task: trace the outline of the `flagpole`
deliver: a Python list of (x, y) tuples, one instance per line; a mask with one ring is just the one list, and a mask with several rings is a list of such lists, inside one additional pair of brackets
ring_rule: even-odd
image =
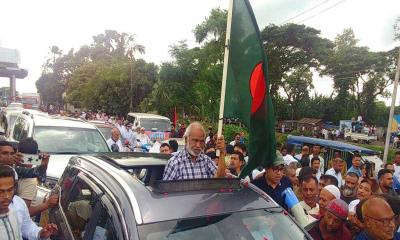
[[(223, 71), (221, 89), (220, 107), (219, 112), (218, 128), (217, 132), (217, 136), (220, 137), (222, 134), (223, 123), (224, 111), (225, 96), (226, 88), (227, 72), (228, 68), (229, 52), (229, 45), (231, 29), (232, 15), (232, 11), (233, 1), (235, 0), (229, 0), (228, 14), (227, 21), (226, 35), (225, 46), (224, 60)], [(217, 150), (216, 155), (219, 156), (219, 150)]]
[(399, 53), (397, 67), (395, 76), (393, 92), (392, 96), (392, 100), (389, 117), (388, 123), (388, 127), (386, 133), (386, 138), (384, 151), (383, 162), (386, 163), (387, 163), (388, 152), (389, 150), (389, 146), (391, 134), (391, 129), (392, 121), (394, 113), (395, 101), (396, 103), (397, 88), (399, 83), (400, 67), (400, 47), (399, 49)]

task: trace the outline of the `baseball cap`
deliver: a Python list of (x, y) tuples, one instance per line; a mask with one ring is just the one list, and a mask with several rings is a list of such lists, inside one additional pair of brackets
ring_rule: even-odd
[(328, 211), (337, 217), (345, 221), (348, 215), (348, 207), (347, 203), (340, 199), (334, 199), (328, 203), (326, 210)]

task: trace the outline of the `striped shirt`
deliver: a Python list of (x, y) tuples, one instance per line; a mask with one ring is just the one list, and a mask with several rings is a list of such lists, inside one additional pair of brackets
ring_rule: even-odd
[(20, 224), (18, 220), (17, 214), (14, 210), (9, 210), (9, 212), (5, 214), (0, 214), (0, 227), (1, 239), (8, 240), (22, 240), (22, 236), (21, 231)]
[(194, 162), (189, 153), (185, 148), (175, 155), (170, 159), (169, 159), (165, 168), (164, 173), (163, 180), (174, 180), (191, 179), (208, 178), (212, 178), (216, 174), (217, 168), (215, 164), (212, 159), (203, 153), (200, 154)]

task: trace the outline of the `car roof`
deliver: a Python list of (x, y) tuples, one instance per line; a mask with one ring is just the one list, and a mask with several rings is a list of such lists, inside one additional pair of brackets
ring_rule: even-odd
[(164, 116), (154, 114), (144, 113), (137, 113), (131, 112), (127, 114), (130, 116), (135, 116), (145, 118), (154, 118), (161, 119), (170, 120), (170, 119)]
[(87, 122), (99, 128), (114, 128), (114, 125), (113, 124), (102, 121), (99, 121), (95, 120), (93, 121), (89, 121)]
[(379, 154), (377, 151), (371, 150), (363, 147), (357, 146), (342, 142), (329, 140), (320, 139), (308, 137), (299, 136), (295, 136), (289, 135), (287, 139), (287, 143), (290, 144), (297, 145), (310, 144), (315, 145), (315, 144), (319, 145), (323, 147), (330, 148), (342, 151), (349, 152), (354, 152), (358, 151), (360, 154), (373, 155)]
[(92, 124), (88, 123), (85, 122), (79, 119), (69, 118), (67, 117), (53, 116), (33, 115), (35, 126), (42, 127), (44, 126), (49, 127), (70, 127), (74, 128), (93, 129), (97, 129)]
[[(99, 165), (102, 165), (105, 171), (116, 179), (118, 184), (127, 186), (125, 191), (133, 194), (130, 200), (135, 202), (132, 205), (138, 208), (135, 214), (135, 218), (138, 224), (145, 224), (164, 221), (198, 217), (212, 215), (226, 214), (234, 212), (268, 208), (274, 208), (279, 207), (270, 197), (251, 184), (242, 181), (239, 188), (224, 187), (224, 185), (215, 185), (217, 180), (207, 179), (201, 180), (197, 179), (173, 182), (157, 181), (151, 184), (146, 184), (133, 176), (130, 170), (143, 167), (164, 169), (168, 157), (161, 154), (131, 153), (111, 153), (109, 154), (86, 155), (80, 157), (81, 159), (94, 162)], [(200, 184), (203, 186), (214, 186), (214, 188), (204, 189), (190, 188)], [(183, 182), (185, 191), (180, 191), (175, 189), (179, 184)], [(223, 179), (219, 181), (241, 181), (238, 179)], [(170, 184), (167, 187), (159, 188), (162, 184)]]

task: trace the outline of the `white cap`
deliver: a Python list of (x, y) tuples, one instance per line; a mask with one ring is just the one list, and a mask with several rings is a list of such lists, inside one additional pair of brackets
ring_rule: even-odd
[(340, 199), (340, 195), (341, 196), (339, 188), (333, 185), (328, 185), (323, 188), (324, 189), (331, 193), (336, 199)]

